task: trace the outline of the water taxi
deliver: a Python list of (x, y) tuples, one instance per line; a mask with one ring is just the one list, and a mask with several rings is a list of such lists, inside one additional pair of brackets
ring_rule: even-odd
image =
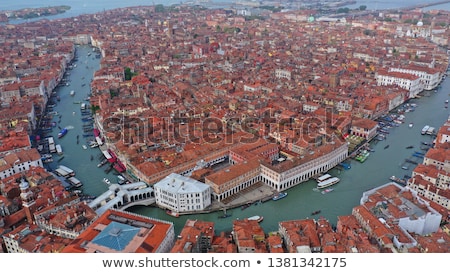
[(66, 135), (68, 131), (67, 128), (63, 128), (58, 134), (58, 138), (61, 138)]
[(111, 183), (109, 179), (107, 178), (103, 178), (103, 182), (108, 185), (112, 184)]
[(421, 131), (421, 134), (424, 135), (426, 134), (430, 127), (429, 125), (425, 125)]
[(258, 223), (263, 221), (264, 217), (263, 216), (255, 215), (256, 216), (248, 217), (247, 220), (253, 221), (257, 221)]
[(287, 193), (285, 192), (281, 192), (279, 193), (272, 198), (273, 201), (276, 201), (281, 199), (287, 196)]
[(70, 96), (74, 96), (75, 95), (75, 91), (73, 90), (70, 91)]

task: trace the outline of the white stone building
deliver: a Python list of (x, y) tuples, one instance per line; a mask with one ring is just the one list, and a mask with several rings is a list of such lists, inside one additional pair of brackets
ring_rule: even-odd
[(156, 204), (160, 207), (168, 209), (174, 212), (190, 212), (201, 211), (211, 205), (211, 197), (212, 191), (210, 186), (188, 177), (183, 176), (175, 173), (172, 173), (153, 186), (156, 200)]
[(315, 175), (326, 172), (346, 159), (348, 155), (348, 144), (345, 142), (324, 145), (315, 149), (314, 152), (308, 152), (296, 159), (290, 159), (274, 165), (263, 162), (261, 164), (261, 180), (265, 183), (278, 191), (285, 190), (308, 180)]
[(410, 74), (414, 75), (419, 76), (421, 80), (425, 90), (432, 90), (438, 86), (441, 81), (442, 76), (440, 72), (436, 69), (428, 67), (415, 65), (409, 65), (411, 66), (403, 67), (395, 67), (389, 68), (389, 72), (398, 72)]
[(420, 77), (418, 76), (406, 73), (397, 72), (379, 71), (376, 77), (377, 85), (384, 85), (382, 86), (391, 85), (397, 85), (404, 89), (409, 90), (409, 98), (413, 98), (417, 96), (424, 89), (424, 85), (423, 85)]

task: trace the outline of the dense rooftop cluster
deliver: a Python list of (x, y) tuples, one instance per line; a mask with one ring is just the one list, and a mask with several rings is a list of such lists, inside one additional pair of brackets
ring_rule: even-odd
[[(4, 161), (1, 194), (9, 196), (1, 205), (1, 230), (9, 247), (31, 234), (40, 241), (41, 229), (59, 233), (64, 238), (76, 238), (68, 249), (80, 252), (125, 250), (115, 245), (103, 244), (103, 236), (122, 240), (120, 231), (131, 226), (133, 231), (124, 238), (133, 243), (126, 251), (148, 252), (169, 251), (174, 241), (173, 226), (169, 223), (110, 210), (98, 217), (75, 196), (70, 196), (51, 176), (31, 179), (43, 170), (36, 166), (25, 177), (9, 174), (18, 162), (33, 161), (35, 151), (28, 136), (34, 134), (53, 90), (61, 83), (65, 72), (76, 51), (76, 44), (90, 44), (100, 51), (101, 67), (94, 76), (90, 101), (98, 127), (113, 150), (142, 181), (153, 184), (171, 173), (182, 173), (193, 168), (198, 161), (234, 153), (236, 161), (249, 166), (247, 171), (259, 171), (260, 164), (247, 164), (246, 159), (259, 159), (262, 167), (283, 173), (342, 148), (344, 136), (354, 127), (375, 131), (377, 125), (373, 121), (427, 88), (435, 88), (443, 78), (449, 64), (447, 52), (440, 46), (448, 46), (449, 29), (439, 23), (448, 24), (449, 13), (441, 11), (433, 13), (429, 24), (413, 24), (368, 17), (314, 20), (312, 10), (272, 13), (251, 20), (232, 10), (213, 10), (184, 6), (175, 6), (163, 11), (150, 7), (126, 8), (72, 18), (2, 26), (0, 30), (1, 57), (0, 88), (1, 107), (0, 112), (0, 152)], [(174, 252), (210, 251), (223, 252), (260, 252), (297, 251), (330, 252), (423, 251), (448, 252), (448, 233), (440, 231), (443, 240), (433, 238), (434, 249), (423, 238), (424, 230), (415, 230), (418, 224), (408, 222), (406, 212), (399, 209), (414, 202), (424, 204), (413, 217), (425, 217), (430, 225), (439, 225), (442, 217), (447, 217), (448, 196), (430, 206), (408, 190), (389, 185), (368, 193), (365, 203), (353, 210), (352, 217), (340, 217), (338, 231), (333, 231), (326, 220), (302, 220), (280, 223), (277, 235), (266, 236), (256, 222), (242, 220), (233, 222), (233, 236), (214, 236), (212, 225), (188, 221), (187, 225), (195, 234), (186, 236), (196, 241), (175, 243)], [(51, 248), (20, 247), (30, 252), (61, 251), (62, 239)], [(391, 19), (422, 18), (422, 13), (384, 14)], [(272, 167), (274, 152), (283, 151), (291, 159)], [(393, 225), (390, 230), (375, 215), (381, 210)], [(445, 169), (432, 177), (448, 177), (448, 160), (444, 157)], [(423, 174), (414, 176), (413, 184), (425, 185)], [(15, 158), (10, 154), (19, 150), (29, 151)], [(409, 228), (420, 237), (415, 239), (406, 232)], [(448, 191), (448, 184), (443, 183), (440, 187)], [(151, 240), (152, 236), (158, 237), (158, 244)], [(21, 230), (11, 228), (22, 223)], [(37, 186), (50, 184), (45, 190)], [(397, 226), (400, 218), (403, 227)]]

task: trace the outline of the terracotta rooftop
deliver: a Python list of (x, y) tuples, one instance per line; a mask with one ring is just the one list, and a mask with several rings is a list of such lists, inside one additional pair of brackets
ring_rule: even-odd
[(104, 214), (100, 215), (98, 219), (91, 224), (87, 229), (62, 251), (68, 253), (91, 253), (95, 252), (112, 253), (118, 253), (122, 252), (131, 253), (154, 253), (160, 246), (169, 232), (173, 227), (172, 223), (157, 220), (134, 214), (113, 210), (107, 210)]

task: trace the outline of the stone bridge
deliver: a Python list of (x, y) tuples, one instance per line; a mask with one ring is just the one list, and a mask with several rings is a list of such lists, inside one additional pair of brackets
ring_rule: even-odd
[(153, 192), (153, 188), (149, 186), (144, 182), (136, 182), (132, 183), (120, 185), (118, 184), (111, 184), (106, 192), (102, 194), (88, 204), (99, 216), (108, 209), (112, 208), (122, 210), (137, 205), (151, 205), (155, 203), (155, 198)]

